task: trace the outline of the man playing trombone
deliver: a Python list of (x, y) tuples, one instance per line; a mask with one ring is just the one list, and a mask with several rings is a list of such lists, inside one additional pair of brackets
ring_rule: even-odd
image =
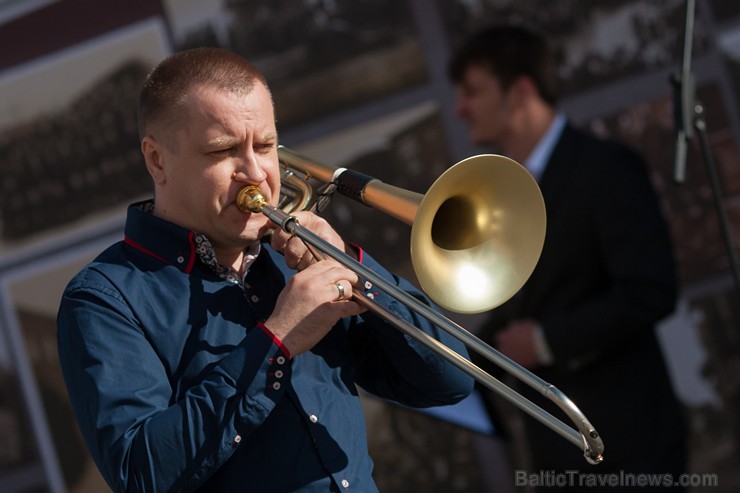
[[(234, 201), (243, 186), (256, 185), (269, 204), (276, 205), (281, 191), (273, 101), (263, 76), (243, 59), (225, 50), (200, 48), (176, 54), (164, 60), (147, 77), (140, 97), (139, 120), (142, 153), (154, 183), (155, 200), (129, 206), (124, 239), (107, 249), (72, 280), (65, 291), (58, 315), (58, 344), (63, 373), (75, 414), (93, 459), (113, 491), (235, 491), (276, 492), (376, 491), (367, 449), (364, 420), (356, 385), (383, 398), (418, 407), (456, 403), (472, 391), (472, 378), (351, 300), (353, 294), (372, 295), (377, 303), (467, 357), (464, 346), (333, 260), (318, 261), (300, 239), (281, 231), (262, 214), (241, 212)], [(348, 244), (321, 218), (307, 211), (296, 213), (301, 225), (414, 296), (427, 298), (409, 283), (392, 275), (361, 249)]]

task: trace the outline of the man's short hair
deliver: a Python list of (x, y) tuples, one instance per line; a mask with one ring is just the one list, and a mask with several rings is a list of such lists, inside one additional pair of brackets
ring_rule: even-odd
[(499, 79), (504, 89), (508, 89), (519, 76), (529, 77), (534, 83), (542, 99), (553, 107), (557, 102), (557, 66), (555, 58), (545, 37), (533, 29), (518, 25), (492, 25), (475, 33), (464, 41), (451, 60), (448, 72), (451, 80), (456, 83), (461, 81), (467, 68), (471, 65), (483, 65)]
[(146, 77), (139, 97), (138, 112), (138, 127), (140, 139), (152, 132), (152, 127), (172, 124), (191, 88), (198, 86), (208, 86), (232, 92), (248, 94), (257, 82), (262, 83), (267, 88), (267, 83), (262, 73), (242, 57), (226, 49), (205, 47), (192, 49), (176, 53), (161, 61)]

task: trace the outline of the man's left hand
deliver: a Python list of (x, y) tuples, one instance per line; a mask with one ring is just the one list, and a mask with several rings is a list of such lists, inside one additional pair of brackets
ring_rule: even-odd
[[(271, 245), (274, 249), (283, 253), (288, 267), (301, 271), (317, 261), (305, 244), (300, 238), (291, 235), (280, 229), (276, 229), (272, 237)], [(304, 211), (291, 214), (297, 218), (300, 225), (309, 230), (342, 251), (345, 251), (345, 243), (339, 235), (326, 220), (311, 212)]]
[(496, 345), (498, 350), (524, 367), (530, 369), (540, 366), (535, 347), (534, 333), (538, 324), (533, 320), (519, 320), (511, 323), (497, 334), (496, 339)]

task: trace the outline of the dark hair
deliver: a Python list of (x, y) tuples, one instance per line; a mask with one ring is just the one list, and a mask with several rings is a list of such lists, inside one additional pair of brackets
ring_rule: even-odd
[(475, 33), (467, 39), (455, 53), (449, 65), (449, 77), (454, 82), (460, 82), (463, 78), (466, 70), (470, 65), (481, 64), (486, 66), (500, 81), (505, 90), (520, 76), (527, 76), (533, 81), (542, 99), (553, 107), (557, 101), (557, 70), (555, 58), (544, 36), (533, 30), (520, 25), (492, 25)]
[(248, 94), (257, 80), (267, 88), (266, 80), (261, 72), (239, 55), (221, 48), (196, 48), (173, 54), (159, 63), (146, 77), (139, 97), (138, 112), (138, 126), (140, 139), (146, 136), (151, 130), (152, 125), (169, 124), (176, 117), (189, 90), (195, 86), (208, 86), (234, 92)]

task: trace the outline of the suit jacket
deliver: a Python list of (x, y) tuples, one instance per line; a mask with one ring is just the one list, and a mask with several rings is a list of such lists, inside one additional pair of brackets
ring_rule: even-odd
[[(534, 272), (519, 294), (492, 312), (481, 336), (492, 344), (494, 333), (512, 320), (530, 318), (539, 322), (554, 356), (554, 365), (534, 371), (569, 396), (601, 434), (605, 445), (605, 461), (596, 472), (642, 469), (669, 472), (682, 467), (680, 456), (662, 465), (669, 447), (682, 452), (682, 420), (654, 331), (655, 323), (673, 311), (677, 292), (671, 241), (660, 207), (641, 157), (622, 144), (600, 140), (567, 124), (539, 181), (547, 211), (547, 230), (543, 251)], [(584, 468), (588, 466), (573, 445), (539, 423), (529, 419), (527, 428), (535, 469)], [(529, 393), (536, 403), (543, 404), (543, 397)], [(552, 413), (569, 423), (563, 413), (555, 409)]]

